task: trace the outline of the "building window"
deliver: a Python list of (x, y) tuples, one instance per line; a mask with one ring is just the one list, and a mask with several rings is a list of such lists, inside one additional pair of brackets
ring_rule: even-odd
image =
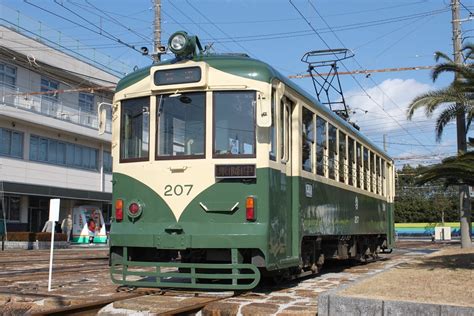
[(94, 96), (93, 94), (83, 93), (79, 93), (79, 100), (80, 116), (80, 120), (81, 124), (91, 124), (93, 119), (94, 117), (95, 119), (94, 110)]
[(112, 157), (110, 152), (104, 151), (103, 154), (103, 168), (104, 172), (109, 173), (113, 172), (112, 171)]
[(16, 68), (11, 66), (4, 63), (0, 63), (0, 84), (5, 85), (11, 87), (15, 87), (16, 85), (16, 72), (17, 74)]
[(93, 94), (83, 93), (79, 93), (79, 109), (80, 107), (81, 111), (84, 111), (92, 113), (94, 110), (94, 96)]
[(2, 128), (0, 128), (0, 155), (18, 158), (23, 158), (23, 133), (18, 132)]
[(45, 78), (41, 78), (41, 92), (44, 92), (55, 91), (50, 93), (45, 93), (42, 95), (50, 99), (57, 100), (58, 98), (58, 96), (56, 90), (58, 90), (59, 86), (59, 82), (55, 81)]
[(3, 214), (3, 210), (2, 208), (4, 205), (5, 209), (5, 216), (7, 221), (20, 221), (20, 196), (15, 196), (5, 195), (4, 198), (4, 203), (0, 203), (0, 214)]
[(98, 170), (97, 166), (98, 150), (94, 148), (63, 142), (56, 140), (32, 135), (30, 138), (30, 160), (44, 162), (57, 165), (65, 165), (69, 167), (73, 167), (92, 170)]

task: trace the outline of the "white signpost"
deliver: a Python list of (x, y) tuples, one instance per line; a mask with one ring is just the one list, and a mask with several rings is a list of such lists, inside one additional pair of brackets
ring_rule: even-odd
[(55, 222), (59, 221), (60, 199), (51, 199), (50, 202), (49, 216), (49, 220), (51, 223), (51, 242), (50, 255), (49, 274), (48, 287), (48, 291), (51, 291), (52, 269), (53, 258), (54, 240), (55, 226)]

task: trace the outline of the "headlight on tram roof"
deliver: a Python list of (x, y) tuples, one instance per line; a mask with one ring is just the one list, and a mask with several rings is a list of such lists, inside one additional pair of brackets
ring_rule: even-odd
[(187, 40), (185, 36), (183, 34), (179, 33), (170, 39), (170, 48), (171, 48), (173, 52), (177, 52), (183, 50), (187, 42)]
[(169, 39), (168, 44), (170, 50), (178, 57), (188, 57), (194, 55), (196, 51), (196, 46), (202, 52), (202, 48), (198, 38), (196, 36), (192, 36), (188, 35), (186, 31), (179, 31), (172, 34)]

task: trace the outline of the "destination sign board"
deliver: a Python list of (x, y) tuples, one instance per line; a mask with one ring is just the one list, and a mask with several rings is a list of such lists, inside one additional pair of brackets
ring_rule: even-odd
[(256, 166), (253, 164), (246, 164), (244, 165), (215, 165), (215, 178), (256, 178)]
[(199, 82), (201, 79), (201, 67), (188, 67), (184, 68), (169, 69), (159, 70), (155, 71), (154, 76), (154, 83), (156, 86), (177, 84)]

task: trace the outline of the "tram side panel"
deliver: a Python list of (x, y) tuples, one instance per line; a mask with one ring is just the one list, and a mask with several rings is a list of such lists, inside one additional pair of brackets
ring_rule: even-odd
[(338, 186), (330, 185), (325, 183), (304, 178), (299, 178), (301, 214), (302, 237), (307, 236), (316, 236), (324, 238), (336, 238), (352, 236), (385, 235), (389, 235), (390, 227), (393, 226), (393, 205), (383, 200), (348, 190)]

